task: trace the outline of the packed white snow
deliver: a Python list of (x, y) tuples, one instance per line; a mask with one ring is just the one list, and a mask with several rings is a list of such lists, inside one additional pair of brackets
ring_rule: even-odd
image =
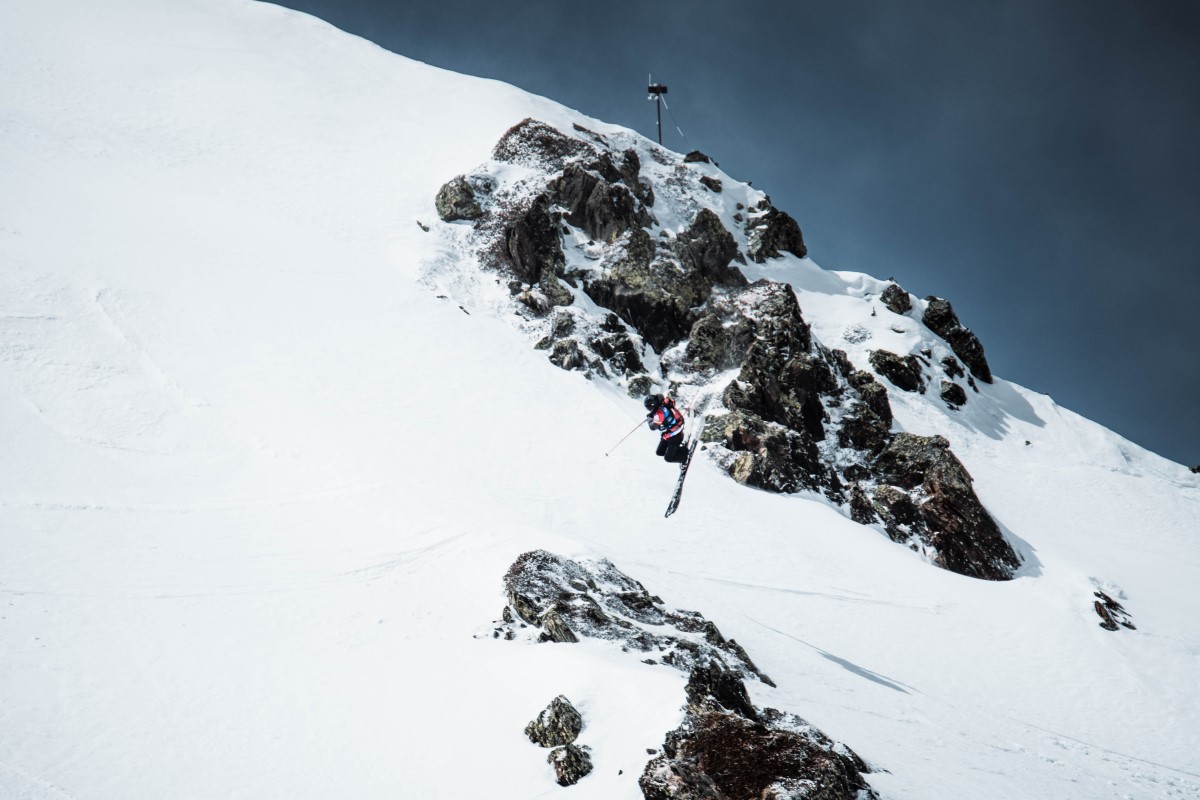
[[(779, 687), (751, 686), (754, 701), (795, 712), (858, 752), (876, 771), (866, 777), (885, 798), (1200, 798), (1200, 477), (1058, 406), (1049, 398), (999, 379), (957, 412), (891, 388), (899, 429), (945, 435), (974, 477), (980, 497), (1027, 560), (1017, 580), (992, 584), (941, 571), (813, 496), (775, 496), (740, 487), (704, 459), (694, 463), (680, 512), (661, 516), (676, 474), (655, 457), (648, 432), (603, 455), (643, 414), (636, 399), (553, 366), (465, 283), (430, 292), (423, 270), (445, 256), (432, 199), (444, 181), (483, 162), (504, 130), (525, 117), (616, 132), (615, 128), (504, 84), (449, 73), (399, 57), (305, 15), (246, 0), (8, 0), (0, 5), (0, 660), (0, 798), (300, 798), (635, 797), (647, 754), (680, 719), (685, 675), (594, 642), (540, 645), (492, 640), (506, 566), (527, 549), (607, 557), (671, 605), (698, 610), (739, 642)], [(864, 365), (869, 348), (905, 352), (938, 340), (878, 304), (883, 282), (789, 257), (746, 272), (791, 282), (818, 338)], [(560, 692), (580, 707), (596, 772), (566, 791), (522, 728)], [(1138, 630), (1102, 631), (1091, 603), (1097, 587), (1123, 602)], [(1120, 377), (1096, 371), (1096, 392)]]

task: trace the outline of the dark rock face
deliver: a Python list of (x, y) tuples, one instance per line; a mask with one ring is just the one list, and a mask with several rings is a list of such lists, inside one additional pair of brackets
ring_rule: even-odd
[(550, 210), (550, 199), (543, 194), (536, 197), (528, 209), (507, 225), (504, 230), (505, 252), (513, 273), (521, 280), (530, 284), (537, 284), (553, 304), (570, 303), (570, 294), (559, 282), (558, 278), (565, 265), (565, 257), (562, 251), (557, 223)]
[(901, 315), (905, 314), (913, 308), (909, 294), (902, 289), (899, 285), (893, 283), (888, 286), (881, 295), (881, 300), (885, 306), (894, 313)]
[(1196, 465), (1191, 468), (1191, 472), (1193, 473), (1200, 474), (1200, 465)]
[(965, 364), (974, 377), (991, 384), (993, 380), (985, 357), (983, 347), (976, 335), (960, 323), (949, 302), (943, 299), (931, 296), (927, 298), (928, 304), (922, 320), (927, 327), (947, 342), (958, 357)]
[(593, 770), (593, 765), (587, 748), (570, 744), (553, 750), (546, 759), (554, 769), (557, 783), (564, 787), (574, 785)]
[(654, 656), (656, 661), (687, 671), (701, 662), (718, 664), (740, 676), (774, 684), (755, 667), (739, 644), (724, 638), (714, 624), (696, 612), (668, 608), (641, 585), (604, 559), (574, 561), (541, 550), (523, 553), (504, 575), (508, 605), (494, 635), (511, 639), (521, 635), (543, 642), (576, 642), (580, 636), (621, 642), (624, 649)]
[(951, 356), (947, 356), (942, 359), (941, 363), (943, 370), (949, 378), (960, 378), (965, 376), (965, 372), (957, 360)]
[(684, 163), (713, 163), (710, 157), (698, 150), (692, 150), (684, 158)]
[(554, 343), (549, 359), (554, 364), (562, 369), (570, 371), (584, 368), (588, 364), (579, 346), (578, 342), (573, 339), (563, 339)]
[(720, 180), (707, 176), (701, 176), (699, 180), (701, 184), (711, 191), (719, 194), (722, 190), (722, 183)]
[(590, 298), (599, 305), (614, 311), (641, 335), (654, 350), (661, 352), (684, 337), (694, 322), (694, 308), (702, 304), (711, 288), (711, 282), (698, 272), (682, 272), (671, 262), (661, 257), (655, 242), (645, 231), (640, 229), (632, 232), (624, 253), (605, 276), (586, 282), (583, 288)]
[(741, 364), (755, 339), (754, 326), (747, 318), (741, 317), (729, 325), (724, 324), (720, 315), (710, 312), (699, 319), (693, 326), (689, 335), (686, 350), (687, 363), (694, 369), (700, 371), (721, 371), (732, 368)]
[(476, 199), (473, 190), (464, 177), (460, 175), (445, 184), (439, 191), (435, 200), (436, 211), (441, 219), (448, 222), (463, 220), (474, 220), (483, 216), (483, 211)]
[(674, 246), (675, 253), (661, 250), (645, 230), (633, 230), (623, 256), (610, 269), (608, 275), (585, 283), (584, 290), (594, 302), (614, 311), (637, 331), (656, 351), (661, 352), (687, 335), (696, 319), (695, 309), (705, 302), (715, 285), (745, 285), (745, 278), (731, 263), (737, 252), (736, 242), (714, 213), (706, 209), (700, 212), (689, 229), (680, 235)]
[(764, 263), (767, 258), (779, 257), (785, 251), (802, 258), (808, 255), (798, 223), (788, 215), (768, 205), (765, 212), (751, 217), (747, 225), (748, 253), (755, 262)]
[(740, 257), (735, 239), (724, 227), (715, 213), (708, 209), (702, 209), (697, 215), (689, 229), (677, 237), (680, 259), (685, 267), (698, 272), (717, 286), (746, 286), (748, 282), (742, 273), (730, 264), (734, 259)]
[(967, 396), (965, 390), (957, 384), (946, 380), (942, 380), (940, 386), (940, 397), (949, 406), (956, 409), (967, 403)]
[(525, 734), (534, 744), (549, 748), (570, 744), (576, 740), (583, 728), (582, 716), (564, 695), (559, 695), (533, 720), (525, 727)]
[(646, 800), (729, 800), (733, 798), (788, 800), (810, 798), (828, 800), (877, 800), (878, 796), (861, 776), (869, 770), (863, 761), (844, 745), (834, 742), (799, 717), (770, 708), (756, 709), (749, 701), (738, 677), (700, 666), (689, 678), (685, 719), (679, 728), (667, 734), (662, 753), (648, 763), (638, 783)]
[(1094, 608), (1101, 620), (1100, 627), (1112, 631), (1117, 631), (1122, 626), (1131, 630), (1137, 630), (1131, 618), (1123, 606), (1107, 594), (1097, 589), (1094, 593), (1095, 599)]
[(974, 492), (970, 475), (950, 450), (948, 441), (941, 436), (923, 437), (900, 432), (876, 459), (874, 466), (881, 482), (917, 495), (912, 509), (891, 491), (883, 490), (887, 498), (881, 498), (877, 489), (875, 508), (887, 510), (893, 521), (884, 516), (884, 523), (893, 539), (903, 541), (916, 534), (929, 544), (933, 563), (960, 574), (990, 580), (1009, 580), (1021, 562)]
[[(610, 182), (575, 163), (567, 165), (561, 177), (550, 183), (549, 188), (556, 202), (568, 209), (565, 219), (569, 224), (582, 229), (593, 239), (611, 243), (628, 231), (648, 226), (651, 222), (650, 216), (631, 190), (621, 183)], [(621, 173), (609, 162), (597, 162), (598, 166), (606, 165), (612, 169), (610, 175), (620, 180)]]
[(874, 369), (897, 387), (905, 391), (925, 393), (925, 386), (921, 365), (916, 356), (911, 354), (903, 357), (891, 352), (882, 350), (871, 351), (869, 358), (869, 362)]

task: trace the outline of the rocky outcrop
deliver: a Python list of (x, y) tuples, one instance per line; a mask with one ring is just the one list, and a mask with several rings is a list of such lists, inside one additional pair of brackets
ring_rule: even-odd
[(706, 188), (715, 193), (721, 193), (723, 187), (721, 181), (715, 178), (708, 176), (701, 176), (699, 179), (700, 183)]
[[(704, 434), (708, 456), (744, 485), (775, 492), (817, 491), (864, 524), (880, 525), (887, 534), (948, 569), (996, 577), (1012, 567), (994, 543), (999, 531), (970, 488), (969, 476), (950, 481), (923, 476), (908, 488), (882, 473), (897, 443), (886, 382), (906, 391), (921, 392), (937, 376), (942, 399), (952, 409), (967, 402), (959, 378), (976, 391), (975, 377), (991, 380), (981, 347), (943, 300), (929, 299), (924, 322), (947, 341), (958, 358), (945, 355), (935, 376), (932, 348), (907, 356), (876, 349), (867, 360), (886, 381), (852, 365), (847, 355), (815, 340), (790, 286), (767, 280), (749, 286), (739, 264), (807, 252), (798, 223), (761, 195), (731, 216), (747, 236), (744, 253), (697, 182), (701, 177), (712, 192), (724, 189), (705, 167), (686, 167), (710, 162), (700, 153), (683, 160), (617, 132), (602, 134), (577, 126), (571, 134), (532, 119), (511, 128), (493, 150), (494, 162), (448, 183), (438, 197), (439, 214), (466, 219), (481, 214), (467, 232), (483, 263), (506, 279), (523, 327), (555, 366), (618, 382), (634, 398), (657, 392), (714, 393)], [(577, 641), (584, 610), (606, 613), (578, 597), (542, 608), (535, 620), (511, 612), (505, 636), (526, 629), (545, 641)], [(689, 645), (656, 640), (657, 631), (626, 631), (616, 618), (605, 628), (667, 658), (689, 661)], [(892, 282), (881, 293), (882, 304), (899, 315), (911, 312), (913, 298)], [(842, 340), (857, 347), (871, 335), (864, 326), (846, 326)], [(660, 211), (672, 225), (660, 228), (652, 211), (656, 190), (670, 202)], [(495, 163), (520, 165), (524, 169), (495, 171)], [(926, 466), (937, 474), (941, 460), (930, 458)], [(675, 222), (691, 214), (690, 224), (680, 231)]]
[(439, 216), (443, 221), (450, 222), (462, 220), (475, 220), (483, 216), (483, 211), (476, 199), (472, 188), (464, 177), (460, 175), (445, 184), (439, 191), (435, 199), (435, 207)]
[(525, 283), (537, 285), (553, 305), (563, 305), (571, 303), (571, 294), (559, 282), (565, 263), (556, 220), (550, 209), (550, 199), (544, 193), (536, 197), (527, 209), (506, 226), (504, 230), (505, 253), (513, 273)]
[[(909, 541), (915, 536), (928, 545), (927, 555), (936, 564), (957, 573), (988, 580), (1007, 580), (1012, 578), (1020, 560), (974, 492), (970, 475), (950, 450), (948, 441), (941, 436), (925, 437), (900, 432), (877, 458), (873, 466), (880, 482), (891, 486), (877, 489), (874, 505), (892, 538), (898, 541)], [(896, 492), (896, 487), (908, 495), (906, 499)]]
[(547, 760), (554, 770), (557, 783), (561, 786), (573, 786), (593, 771), (593, 767), (588, 746), (577, 746), (572, 744), (557, 748), (548, 755)]
[(684, 156), (684, 163), (713, 163), (711, 158), (702, 152), (694, 149)]
[(952, 409), (956, 409), (967, 403), (967, 396), (965, 391), (962, 387), (955, 383), (950, 381), (942, 380), (940, 384), (940, 390), (939, 395), (944, 402)]
[(746, 229), (748, 254), (756, 263), (764, 263), (767, 259), (781, 256), (785, 251), (802, 258), (807, 256), (807, 250), (799, 225), (793, 218), (764, 202), (763, 209), (752, 214), (748, 220)]
[(535, 168), (561, 170), (569, 159), (590, 155), (595, 152), (595, 148), (578, 138), (564, 134), (552, 126), (540, 121), (527, 118), (506, 131), (493, 149), (492, 158), (497, 161), (512, 163)]
[(1121, 626), (1131, 630), (1136, 630), (1136, 626), (1132, 623), (1132, 619), (1122, 605), (1103, 591), (1097, 590), (1093, 592), (1095, 597), (1094, 610), (1101, 619), (1100, 627), (1110, 631), (1117, 631)]
[[(631, 190), (621, 183), (610, 182), (582, 165), (573, 163), (567, 165), (560, 177), (550, 182), (548, 191), (557, 203), (567, 209), (564, 219), (569, 224), (585, 231), (591, 238), (610, 244), (626, 232), (648, 226), (651, 222), (650, 215)], [(610, 161), (595, 164), (609, 167), (611, 176), (619, 180), (623, 178)]]
[(704, 304), (714, 287), (745, 285), (746, 279), (731, 263), (738, 253), (735, 240), (712, 211), (705, 209), (699, 212), (690, 227), (681, 234), (671, 246), (661, 247), (643, 229), (632, 231), (622, 254), (615, 258), (607, 274), (584, 283), (584, 290), (594, 302), (614, 311), (631, 326), (659, 353), (685, 337), (698, 317), (695, 309)]
[(880, 299), (885, 306), (894, 313), (901, 315), (905, 314), (912, 309), (911, 296), (898, 285), (892, 282), (883, 292)]
[(921, 363), (915, 355), (910, 354), (903, 357), (891, 352), (882, 350), (870, 351), (869, 360), (872, 367), (881, 375), (886, 378), (895, 386), (905, 391), (924, 393), (925, 385)]
[(649, 663), (663, 663), (686, 671), (701, 663), (715, 663), (745, 678), (753, 678), (774, 685), (756, 668), (738, 642), (724, 638), (714, 624), (696, 612), (667, 608), (660, 598), (650, 595), (641, 584), (621, 572), (606, 559), (572, 560), (540, 550), (524, 553), (510, 566), (504, 580), (508, 603), (493, 634), (507, 639), (524, 638), (542, 642), (576, 642), (580, 636), (616, 642), (625, 650), (641, 653)]
[[(541, 550), (520, 555), (503, 579), (509, 602), (495, 636), (514, 639), (520, 630), (537, 631), (551, 614), (559, 625), (571, 624), (580, 635), (613, 641), (624, 651), (645, 655), (650, 641), (674, 640), (668, 653), (645, 663), (662, 663), (687, 672), (683, 723), (667, 734), (661, 751), (646, 766), (638, 782), (645, 797), (654, 800), (727, 800), (739, 798), (878, 800), (861, 774), (869, 772), (865, 763), (845, 745), (833, 741), (797, 715), (753, 705), (744, 682), (748, 678), (771, 682), (756, 670), (745, 651), (696, 612), (668, 611), (660, 600), (605, 560), (574, 561)], [(526, 734), (535, 744), (555, 748), (548, 757), (560, 786), (572, 785), (593, 769), (588, 748), (575, 743), (583, 728), (582, 717), (564, 696), (559, 696), (526, 727)]]
[(696, 216), (690, 227), (677, 238), (676, 245), (680, 261), (686, 270), (698, 272), (714, 286), (723, 287), (735, 287), (748, 285), (746, 278), (732, 263), (735, 259), (742, 260), (734, 237), (724, 227), (715, 213), (708, 209), (702, 209)]
[(534, 744), (549, 748), (570, 744), (576, 740), (583, 728), (582, 716), (564, 695), (559, 695), (533, 720), (525, 728), (525, 734)]
[(865, 763), (846, 746), (833, 741), (799, 717), (770, 708), (758, 709), (752, 705), (739, 678), (718, 668), (699, 666), (689, 676), (684, 722), (666, 736), (661, 754), (648, 763), (638, 783), (646, 800), (728, 800), (732, 798), (855, 800), (872, 800), (878, 797), (861, 775), (869, 771)]
[(928, 303), (921, 322), (949, 344), (954, 352), (968, 368), (974, 377), (987, 383), (992, 383), (993, 379), (984, 352), (983, 347), (976, 335), (960, 323), (949, 301), (931, 296), (926, 298)]

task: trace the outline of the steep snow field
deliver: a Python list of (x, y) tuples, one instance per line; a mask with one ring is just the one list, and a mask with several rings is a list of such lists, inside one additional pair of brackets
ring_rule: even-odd
[[(780, 687), (751, 686), (755, 701), (796, 712), (854, 749), (877, 770), (867, 778), (885, 798), (1200, 798), (1200, 479), (1035, 393), (999, 379), (957, 414), (893, 389), (890, 397), (903, 430), (946, 435), (972, 474), (980, 497), (1027, 560), (1018, 580), (992, 584), (941, 571), (812, 496), (773, 496), (739, 487), (709, 462), (697, 461), (679, 514), (661, 518), (675, 473), (653, 457), (649, 433), (603, 455), (643, 414), (636, 400), (552, 366), (504, 319), (467, 295), (442, 300), (420, 282), (426, 265), (441, 258), (432, 199), (443, 181), (484, 161), (500, 134), (524, 117), (616, 129), (503, 84), (448, 73), (398, 57), (304, 15), (245, 0), (120, 0), (104, 3), (9, 0), (0, 5), (0, 603), (0, 798), (293, 798), (640, 797), (636, 777), (681, 714), (683, 674), (595, 643), (531, 645), (489, 638), (503, 604), (502, 573), (526, 549), (607, 557), (671, 605), (699, 610), (740, 643)], [(882, 282), (789, 257), (748, 272), (791, 282), (818, 337), (862, 363), (868, 346), (914, 347), (921, 332), (869, 313)], [(559, 692), (580, 706), (597, 771), (564, 790), (521, 729)], [(1097, 586), (1122, 601), (1139, 629), (1107, 633), (1090, 607)], [(851, 325), (863, 326), (871, 342), (846, 343)], [(1096, 374), (1097, 391), (1120, 376)]]

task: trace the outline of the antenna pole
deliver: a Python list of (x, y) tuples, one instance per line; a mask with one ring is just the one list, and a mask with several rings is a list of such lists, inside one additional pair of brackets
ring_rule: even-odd
[(653, 99), (656, 103), (657, 119), (658, 143), (662, 146), (661, 105), (662, 107), (662, 95), (668, 92), (668, 86), (651, 82), (648, 87), (649, 99)]

